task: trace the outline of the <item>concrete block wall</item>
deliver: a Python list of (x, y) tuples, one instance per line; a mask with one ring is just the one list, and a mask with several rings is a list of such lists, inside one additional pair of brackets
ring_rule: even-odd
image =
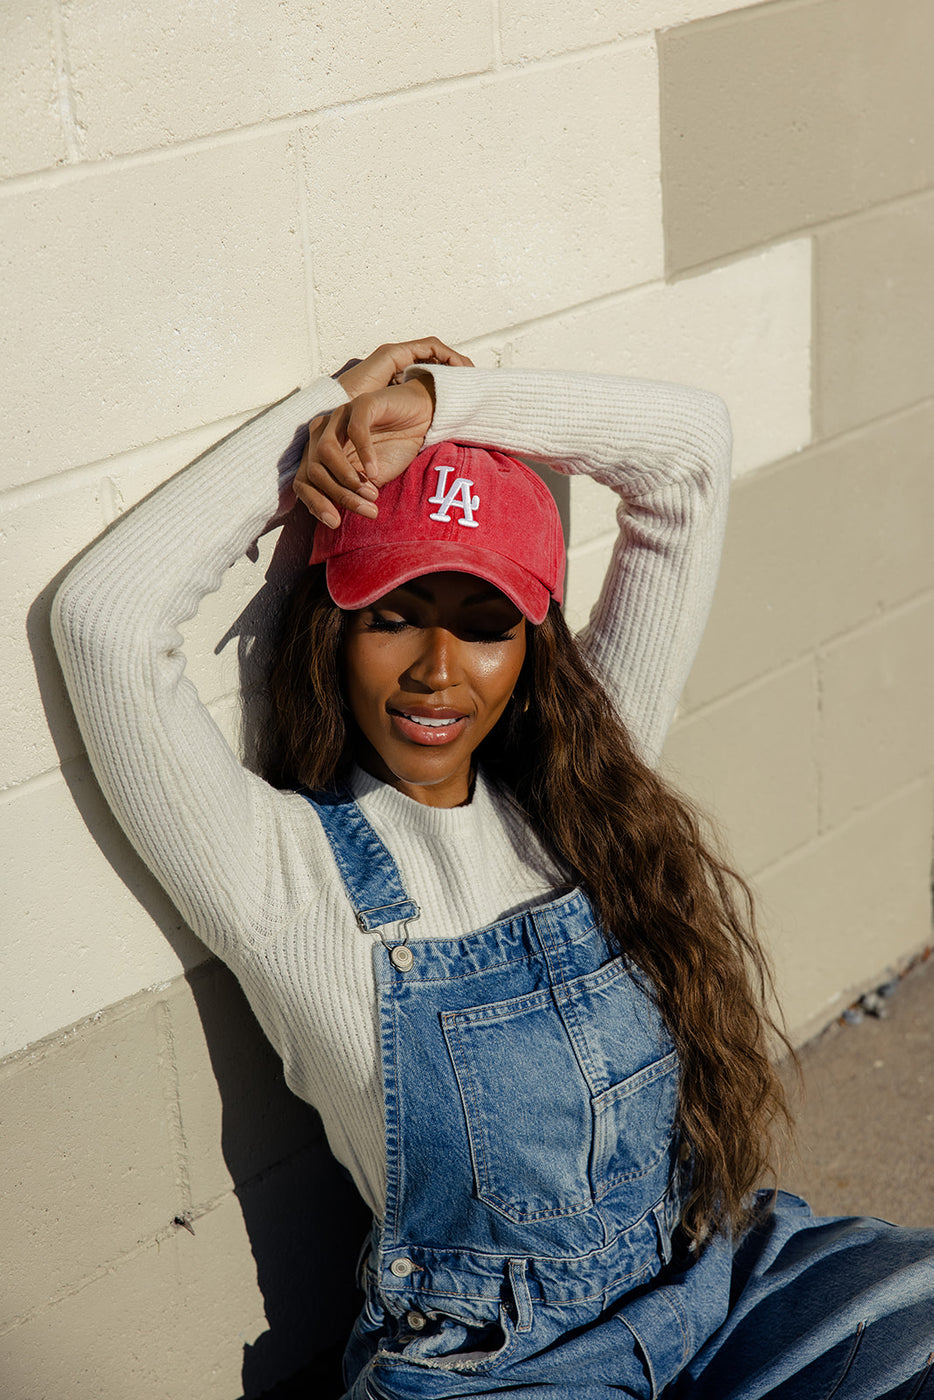
[(719, 815), (740, 861), (757, 879), (789, 1024), (798, 1037), (817, 1027), (930, 936), (932, 717), (932, 595), (934, 559), (928, 536), (934, 492), (934, 455), (929, 434), (934, 382), (930, 312), (934, 304), (933, 93), (926, 76), (934, 13), (920, 0), (885, 6), (866, 0), (783, 0), (671, 29), (659, 36), (666, 261), (669, 277), (694, 279), (764, 246), (806, 242), (812, 261), (810, 438), (796, 455), (780, 458), (738, 482), (715, 609), (666, 756), (670, 768)]
[[(382, 341), (432, 331), (486, 364), (556, 366), (688, 380), (721, 392), (734, 414), (737, 482), (721, 581), (705, 640), (665, 755), (666, 770), (716, 816), (740, 866), (754, 877), (792, 1033), (802, 1036), (930, 940), (934, 563), (926, 528), (934, 501), (933, 95), (927, 73), (934, 23), (928, 0), (634, 0), (598, 8), (575, 0), (433, 0), (422, 7), (328, 0), (120, 5), (114, 0), (14, 0), (0, 47), (0, 316), (5, 398), (0, 422), (1, 654), (5, 722), (0, 733), (0, 865), (3, 893), (0, 1124), (6, 1264), (0, 1304), (0, 1388), (12, 1400), (258, 1396), (299, 1372), (330, 1394), (329, 1357), (353, 1313), (352, 1269), (364, 1213), (326, 1154), (316, 1116), (292, 1098), (230, 975), (210, 961), (114, 826), (91, 777), (48, 642), (48, 604), (61, 571), (106, 523), (262, 404)], [(214, 649), (262, 581), (269, 540), (256, 563), (244, 559), (188, 630), (190, 673), (230, 734), (236, 732), (236, 646)], [(598, 487), (570, 483), (570, 619), (585, 618), (607, 557), (613, 519)]]

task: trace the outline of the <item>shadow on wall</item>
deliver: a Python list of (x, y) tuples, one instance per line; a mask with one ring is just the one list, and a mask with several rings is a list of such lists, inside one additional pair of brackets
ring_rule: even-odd
[(347, 1176), (330, 1155), (317, 1114), (287, 1090), (280, 1062), (256, 1022), (234, 977), (221, 964), (213, 962), (188, 974), (223, 1106), (221, 1146), (248, 1233), (269, 1329), (243, 1348), (243, 1400), (320, 1397), (329, 1400), (343, 1394), (340, 1365), (344, 1344), (361, 1303), (353, 1280), (359, 1251), (369, 1227), (370, 1215)]
[[(27, 633), (45, 714), (69, 790), (86, 827), (119, 879), (139, 902), (185, 964), (201, 963), (185, 974), (199, 1015), (222, 1106), (221, 1149), (244, 1220), (269, 1328), (243, 1349), (242, 1400), (308, 1400), (309, 1394), (328, 1400), (343, 1393), (340, 1363), (345, 1342), (361, 1302), (355, 1283), (356, 1263), (371, 1217), (348, 1177), (329, 1153), (318, 1114), (287, 1090), (281, 1064), (256, 1021), (233, 974), (209, 956), (117, 826), (83, 758), (50, 637), (50, 604), (67, 567), (46, 585), (28, 610)], [(237, 636), (246, 699), (245, 712), (254, 762), (259, 735), (248, 719), (263, 715), (262, 686), (256, 684), (269, 652), (266, 642), (296, 570), (307, 559), (308, 527), (296, 511), (294, 526), (282, 532), (265, 585), (218, 646)], [(214, 1314), (223, 1309), (223, 1300), (213, 1299)], [(231, 1335), (238, 1334), (237, 1319), (231, 1319)], [(205, 1202), (194, 1200), (195, 1215)]]

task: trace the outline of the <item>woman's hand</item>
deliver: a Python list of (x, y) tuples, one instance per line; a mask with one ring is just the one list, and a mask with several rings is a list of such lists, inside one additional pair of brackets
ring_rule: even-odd
[(336, 377), (350, 398), (386, 387), (392, 383), (399, 383), (402, 375), (409, 366), (419, 363), (445, 364), (461, 367), (472, 367), (472, 361), (433, 336), (407, 342), (381, 345), (371, 355)]
[(404, 371), (412, 365), (434, 363), (470, 367), (473, 362), (434, 338), (381, 346), (368, 357), (337, 377), (353, 401), (310, 425), (309, 440), (292, 488), (315, 518), (333, 529), (341, 522), (339, 510), (348, 509), (370, 518), (376, 518), (378, 488), (402, 473), (421, 449), (432, 418), (434, 405), (432, 377), (425, 375), (400, 383)]
[(378, 513), (376, 503), (379, 488), (403, 473), (421, 449), (434, 412), (433, 386), (429, 375), (361, 395), (335, 411), (326, 420), (312, 425), (308, 447), (293, 483), (293, 491), (318, 521), (333, 529), (340, 524), (339, 510), (347, 509), (374, 519)]

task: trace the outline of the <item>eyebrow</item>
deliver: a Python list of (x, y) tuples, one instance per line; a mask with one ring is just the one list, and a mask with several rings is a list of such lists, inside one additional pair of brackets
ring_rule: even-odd
[[(462, 606), (471, 606), (501, 599), (507, 603), (511, 601), (498, 589), (492, 586), (480, 592), (469, 595), (462, 600)], [(422, 601), (433, 604), (436, 600), (435, 596), (431, 591), (412, 581), (408, 581), (399, 585), (399, 590), (409, 592)]]

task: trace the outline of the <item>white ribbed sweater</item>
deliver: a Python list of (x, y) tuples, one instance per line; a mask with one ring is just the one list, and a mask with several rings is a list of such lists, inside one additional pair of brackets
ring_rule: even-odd
[[(325, 378), (283, 400), (220, 443), (113, 526), (67, 575), (53, 607), (53, 634), (79, 723), (101, 788), (130, 839), (198, 934), (236, 973), (266, 1033), (283, 1058), (288, 1084), (320, 1111), (331, 1145), (378, 1216), (385, 1200), (383, 1113), (371, 949), (378, 936), (358, 930), (315, 813), (300, 795), (277, 792), (239, 764), (185, 676), (179, 628), (276, 513), (301, 448), (289, 447), (300, 425), (346, 400), (338, 383)], [(428, 444), (450, 438), (493, 445), (546, 462), (561, 472), (588, 474), (620, 497), (620, 535), (599, 601), (579, 640), (648, 761), (657, 757), (706, 619), (717, 571), (728, 489), (730, 437), (726, 408), (710, 394), (671, 385), (582, 375), (434, 368), (437, 402)], [(470, 805), (454, 809), (431, 809), (358, 770), (354, 789), (370, 822), (395, 856), (407, 888), (423, 910), (409, 937), (458, 937), (546, 896), (559, 881), (514, 812), (480, 773)]]

